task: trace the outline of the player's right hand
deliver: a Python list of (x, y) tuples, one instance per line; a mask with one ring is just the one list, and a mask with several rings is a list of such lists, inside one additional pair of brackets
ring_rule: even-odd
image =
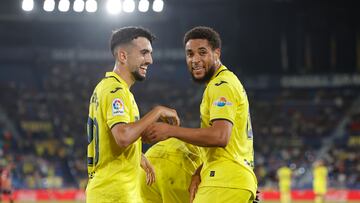
[(200, 174), (194, 174), (192, 177), (190, 185), (188, 189), (188, 190), (190, 194), (190, 203), (192, 203), (194, 199), (198, 189), (198, 187), (201, 181)]
[(174, 125), (179, 126), (180, 124), (180, 120), (175, 109), (172, 109), (167, 107), (161, 106), (156, 106), (158, 107), (154, 107), (160, 112), (160, 120), (171, 125)]

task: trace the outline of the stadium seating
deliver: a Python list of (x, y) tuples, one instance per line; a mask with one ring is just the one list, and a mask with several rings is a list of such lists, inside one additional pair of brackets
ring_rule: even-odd
[[(85, 188), (87, 179), (86, 152), (87, 141), (86, 134), (86, 123), (89, 99), (95, 85), (103, 76), (104, 72), (112, 70), (112, 65), (107, 64), (73, 63), (59, 63), (55, 64), (42, 64), (33, 68), (32, 74), (25, 71), (21, 77), (27, 80), (15, 80), (8, 78), (1, 78), (0, 104), (21, 136), (16, 137), (0, 123), (1, 160), (12, 160), (17, 164), (13, 174), (15, 188)], [(325, 160), (330, 167), (330, 187), (360, 188), (360, 162), (359, 155), (360, 113), (347, 114), (354, 100), (359, 96), (359, 89), (352, 87), (344, 88), (281, 88), (257, 89), (247, 88), (250, 104), (255, 143), (255, 154), (256, 166), (255, 171), (258, 177), (260, 187), (267, 188), (277, 188), (276, 170), (283, 164), (291, 164), (297, 174), (294, 180), (294, 188), (312, 187), (310, 184), (299, 184), (311, 167), (313, 161), (318, 158), (318, 152), (323, 146), (323, 141), (332, 136), (340, 121), (348, 116), (349, 122), (344, 135), (326, 153)], [(182, 125), (190, 127), (199, 127), (199, 106), (203, 87), (192, 83), (188, 78), (176, 81), (174, 77), (163, 78), (155, 74), (150, 79), (133, 87), (134, 94), (142, 115), (158, 104), (169, 106), (178, 110)], [(144, 151), (150, 146), (144, 145)]]

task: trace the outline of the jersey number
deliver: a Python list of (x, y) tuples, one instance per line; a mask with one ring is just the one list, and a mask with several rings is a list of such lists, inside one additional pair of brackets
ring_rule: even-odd
[[(88, 165), (92, 165), (94, 166), (98, 163), (99, 157), (99, 131), (98, 124), (96, 118), (94, 118), (94, 120), (89, 117), (88, 119), (87, 126), (88, 144), (89, 146), (94, 140), (95, 148), (95, 153), (94, 157), (88, 157)], [(95, 141), (94, 139), (95, 137)]]

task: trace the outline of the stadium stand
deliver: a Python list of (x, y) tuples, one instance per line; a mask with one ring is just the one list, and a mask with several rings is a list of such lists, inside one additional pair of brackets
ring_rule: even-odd
[[(29, 13), (21, 10), (19, 1), (1, 0), (0, 7), (0, 168), (13, 161), (15, 167), (11, 174), (14, 188), (18, 190), (29, 189), (46, 193), (53, 189), (75, 189), (75, 193), (84, 189), (87, 183), (86, 148), (87, 144), (86, 127), (89, 99), (95, 84), (104, 76), (104, 71), (112, 71), (113, 59), (108, 49), (108, 39), (112, 30), (127, 25), (142, 25), (155, 32), (159, 40), (154, 43), (154, 64), (149, 66), (148, 79), (142, 83), (134, 84), (133, 91), (142, 115), (156, 105), (161, 104), (177, 109), (183, 126), (199, 127), (199, 107), (202, 91), (191, 80), (186, 70), (182, 38), (186, 30), (197, 25), (209, 25), (219, 31), (223, 40), (221, 61), (235, 72), (244, 85), (249, 99), (255, 143), (255, 169), (261, 191), (277, 191), (276, 169), (287, 163), (294, 171), (293, 188), (311, 192), (312, 163), (319, 158), (324, 159), (329, 171), (329, 187), (341, 191), (355, 191), (356, 201), (360, 199), (360, 46), (359, 24), (360, 13), (354, 2), (334, 0), (323, 2), (296, 0), (222, 0), (199, 0), (165, 1), (166, 5), (163, 13), (121, 13), (121, 18), (103, 14), (104, 1), (99, 1), (99, 10), (94, 13), (60, 12), (56, 8), (53, 13), (43, 11), (39, 0), (35, 0), (35, 9)], [(150, 145), (143, 145), (144, 152)], [(272, 196), (275, 201), (279, 196)]]
[[(26, 84), (19, 82), (2, 81), (1, 90), (1, 105), (14, 123), (21, 135), (17, 140), (11, 133), (2, 127), (2, 148), (3, 158), (9, 156), (17, 162), (14, 174), (14, 184), (16, 188), (58, 188), (65, 187), (84, 188), (87, 180), (86, 156), (84, 148), (87, 144), (84, 121), (86, 120), (88, 100), (92, 89), (96, 82), (102, 78), (103, 72), (112, 68), (108, 65), (83, 63), (75, 64), (61, 63), (33, 68), (42, 74), (29, 74), (25, 72), (27, 79)], [(294, 188), (311, 188), (310, 181), (304, 185), (298, 184), (316, 158), (317, 154), (323, 143), (332, 133), (342, 118), (347, 117), (351, 118), (341, 142), (337, 142), (328, 150), (326, 158), (330, 166), (330, 187), (359, 188), (359, 161), (358, 154), (359, 113), (347, 115), (348, 109), (358, 96), (359, 89), (355, 87), (343, 87), (339, 88), (298, 88), (248, 89), (255, 139), (256, 173), (259, 179), (259, 186), (263, 188), (275, 188), (277, 184), (276, 173), (277, 168), (285, 162), (291, 164), (297, 172)], [(172, 78), (164, 79), (157, 79), (156, 83), (152, 83), (151, 78), (143, 84), (134, 87), (141, 112), (145, 112), (153, 106), (161, 103), (177, 109), (181, 117), (183, 126), (197, 126), (199, 121), (198, 105), (201, 97), (195, 88), (188, 88), (194, 85), (188, 80), (189, 84), (170, 82)]]

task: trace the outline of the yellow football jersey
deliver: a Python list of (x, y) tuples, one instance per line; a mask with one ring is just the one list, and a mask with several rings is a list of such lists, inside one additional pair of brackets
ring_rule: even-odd
[(227, 187), (245, 189), (252, 191), (254, 196), (256, 194), (257, 184), (257, 180), (253, 170), (254, 161), (253, 140), (253, 136), (248, 101), (246, 93), (241, 83), (235, 74), (228, 70), (225, 66), (221, 66), (216, 72), (207, 85), (205, 90), (200, 108), (201, 120), (201, 127), (204, 128), (211, 126), (213, 121), (219, 119), (224, 119), (230, 121), (233, 125), (231, 136), (228, 144), (225, 148), (219, 147), (201, 147), (202, 159), (204, 163), (201, 173), (201, 177), (202, 181), (200, 187), (205, 186), (210, 186)]
[(144, 171), (142, 174), (142, 180), (141, 184), (143, 199), (144, 203), (156, 203), (161, 202), (168, 203), (184, 203), (189, 202), (190, 196), (188, 190), (191, 180), (192, 175), (201, 163), (199, 155), (199, 147), (189, 144), (175, 138), (171, 138), (155, 144), (145, 154), (148, 159), (152, 164), (155, 170), (156, 176), (155, 183), (150, 186), (146, 185), (146, 177)]
[(173, 162), (178, 165), (191, 175), (192, 175), (197, 168), (198, 168), (201, 163), (200, 156), (199, 157), (200, 151), (199, 147), (189, 144), (175, 138), (171, 138), (164, 141), (157, 143), (150, 148), (146, 153), (146, 157), (153, 158), (163, 158)]
[(125, 148), (121, 148), (117, 145), (110, 129), (117, 123), (129, 123), (134, 122), (139, 119), (139, 112), (136, 102), (125, 81), (114, 72), (107, 72), (105, 77), (96, 87), (91, 97), (89, 111), (88, 125), (87, 129), (88, 133), (88, 166), (89, 180), (86, 191), (87, 202), (116, 202), (137, 203), (142, 202), (139, 193), (139, 181), (141, 150), (141, 143), (140, 139), (129, 146)]
[(328, 171), (326, 167), (324, 166), (318, 166), (313, 169), (313, 177), (314, 175), (313, 182), (313, 188), (315, 193), (318, 194), (325, 194), (327, 190), (327, 181)]
[(291, 187), (291, 176), (292, 172), (291, 169), (285, 166), (283, 166), (277, 170), (277, 175), (279, 179), (279, 187), (280, 191), (284, 192), (289, 191), (290, 191)]

